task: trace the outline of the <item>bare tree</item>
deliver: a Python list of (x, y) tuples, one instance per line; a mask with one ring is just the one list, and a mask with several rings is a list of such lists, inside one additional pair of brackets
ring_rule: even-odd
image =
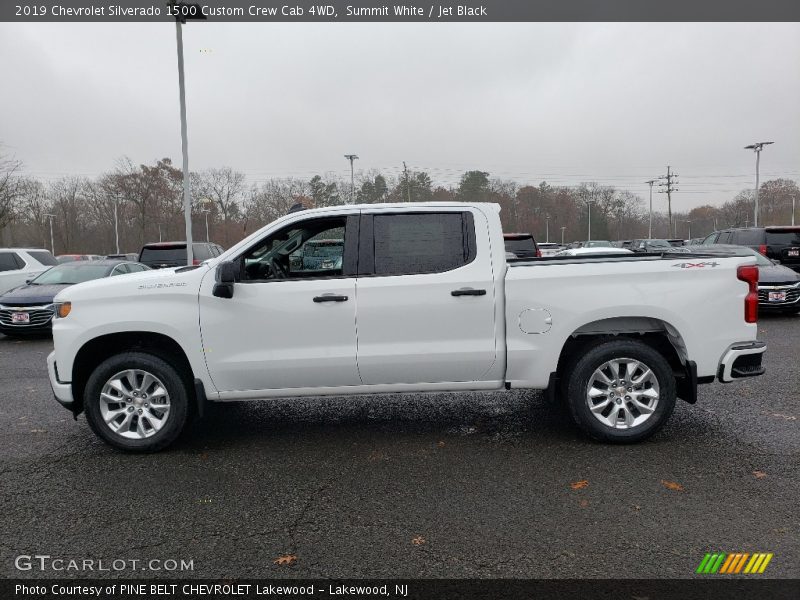
[(229, 237), (228, 232), (231, 219), (238, 217), (246, 190), (246, 182), (245, 175), (228, 167), (208, 169), (192, 175), (195, 202), (207, 198), (213, 202), (216, 210), (223, 218), (223, 231), (224, 245), (228, 245)]

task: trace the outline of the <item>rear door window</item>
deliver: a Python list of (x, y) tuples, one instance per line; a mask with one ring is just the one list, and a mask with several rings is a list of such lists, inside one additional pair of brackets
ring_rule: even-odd
[(721, 232), (715, 243), (722, 244), (727, 244), (731, 238), (732, 231), (725, 231)]
[(746, 229), (744, 230), (734, 231), (731, 240), (732, 244), (755, 246), (763, 243), (763, 230), (759, 229)]
[(418, 214), (375, 215), (373, 220), (374, 242), (374, 275), (403, 275), (445, 272), (462, 266), (474, 259), (475, 239), (471, 213), (425, 213)]
[(0, 252), (0, 272), (5, 271), (17, 270), (25, 264), (20, 257), (15, 253), (11, 252)]

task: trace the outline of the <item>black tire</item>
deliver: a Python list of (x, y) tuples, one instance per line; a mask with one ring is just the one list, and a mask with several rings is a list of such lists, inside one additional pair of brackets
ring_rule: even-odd
[[(633, 443), (645, 440), (661, 429), (673, 412), (676, 400), (676, 385), (673, 370), (664, 356), (659, 352), (643, 342), (630, 339), (619, 339), (588, 347), (584, 355), (575, 361), (572, 367), (565, 375), (568, 379), (566, 383), (566, 398), (573, 421), (586, 434), (596, 440), (609, 443)], [(654, 374), (659, 387), (658, 400), (654, 411), (642, 423), (626, 429), (618, 429), (602, 422), (591, 412), (587, 400), (588, 387), (594, 372), (609, 360), (629, 358), (640, 362), (648, 367)], [(627, 402), (623, 402), (626, 406), (630, 406)]]
[[(186, 423), (189, 405), (189, 393), (186, 380), (177, 369), (160, 357), (146, 352), (126, 352), (108, 358), (94, 369), (86, 384), (84, 394), (84, 407), (88, 423), (96, 435), (113, 447), (122, 451), (146, 453), (162, 450), (172, 443), (181, 433)], [(106, 382), (116, 374), (129, 369), (135, 369), (145, 371), (157, 377), (165, 387), (170, 399), (170, 408), (166, 421), (161, 428), (151, 436), (138, 439), (127, 438), (114, 431), (106, 424), (101, 412), (101, 392)]]

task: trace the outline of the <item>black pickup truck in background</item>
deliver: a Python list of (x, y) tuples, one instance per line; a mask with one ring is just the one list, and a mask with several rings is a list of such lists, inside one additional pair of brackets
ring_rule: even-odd
[(507, 233), (503, 234), (506, 253), (512, 254), (519, 258), (532, 258), (541, 257), (541, 253), (533, 236), (529, 233)]
[(800, 226), (769, 226), (763, 227), (732, 228), (715, 232), (704, 238), (702, 245), (729, 244), (749, 247), (759, 252), (770, 259), (778, 261), (782, 264), (796, 271), (800, 271)]

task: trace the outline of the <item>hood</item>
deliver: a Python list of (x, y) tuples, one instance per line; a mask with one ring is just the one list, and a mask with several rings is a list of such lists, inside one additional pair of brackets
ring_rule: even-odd
[(202, 265), (180, 272), (175, 272), (186, 267), (152, 270), (98, 279), (70, 286), (58, 295), (57, 301), (70, 301), (77, 298), (111, 298), (121, 296), (128, 296), (143, 291), (154, 292), (187, 285), (189, 281), (199, 280), (208, 269), (208, 265)]
[(0, 296), (0, 304), (20, 306), (44, 304), (52, 303), (55, 296), (60, 292), (72, 284), (29, 285), (26, 284), (12, 289), (6, 292)]
[(800, 273), (782, 265), (774, 265), (770, 266), (759, 266), (759, 284), (777, 284), (781, 283), (792, 284), (800, 282)]

